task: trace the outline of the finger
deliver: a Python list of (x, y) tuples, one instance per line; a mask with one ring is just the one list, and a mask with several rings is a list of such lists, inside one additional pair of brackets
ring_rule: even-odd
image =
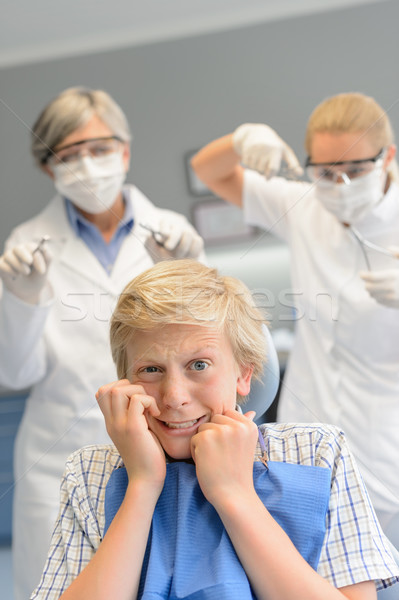
[(179, 243), (177, 248), (174, 252), (176, 258), (183, 258), (187, 257), (194, 258), (198, 257), (203, 249), (204, 243), (202, 238), (198, 235), (194, 229), (185, 231)]
[(199, 426), (198, 433), (203, 432), (209, 430), (215, 430), (221, 426), (233, 426), (233, 422), (240, 423), (247, 426), (249, 422), (253, 423), (253, 419), (256, 415), (255, 411), (249, 411), (245, 415), (235, 410), (228, 410), (223, 414), (216, 414), (212, 416), (210, 421)]
[(262, 145), (258, 145), (251, 148), (251, 150), (248, 159), (251, 165), (251, 169), (255, 170), (263, 174), (266, 168), (267, 169), (271, 159), (271, 149)]
[(399, 303), (398, 299), (390, 298), (384, 296), (380, 298), (378, 297), (374, 297), (375, 300), (380, 304), (387, 307), (392, 308), (398, 308), (399, 304)]
[(369, 286), (369, 288), (366, 284), (366, 289), (370, 294), (371, 295), (376, 298), (381, 298), (385, 296), (392, 296), (394, 295), (394, 291), (392, 287), (392, 286), (383, 285), (375, 286)]
[(265, 153), (260, 155), (257, 159), (256, 164), (254, 164), (254, 168), (260, 173), (264, 173), (267, 169), (269, 160), (269, 155)]
[(242, 155), (242, 161), (243, 165), (249, 168), (249, 169), (256, 170), (257, 154), (257, 153), (252, 152), (254, 151), (250, 148), (244, 151)]
[(248, 421), (244, 414), (236, 410), (227, 409), (223, 414), (216, 414), (211, 417), (211, 423), (224, 424), (231, 424), (231, 420), (236, 421), (243, 423), (247, 423)]
[(191, 246), (192, 236), (190, 232), (186, 231), (187, 232), (184, 232), (179, 241), (174, 251), (174, 254), (176, 258), (183, 258), (187, 256), (189, 252), (190, 246)]
[(99, 388), (95, 395), (97, 399), (101, 398), (113, 388), (120, 385), (132, 385), (130, 381), (127, 379), (120, 379), (122, 380), (117, 380), (104, 385)]
[(396, 258), (399, 258), (399, 246), (395, 246), (393, 245), (388, 247), (388, 250), (394, 254)]
[(109, 392), (118, 384), (124, 382), (128, 382), (128, 380), (118, 380), (105, 385), (101, 386), (96, 393), (95, 396), (99, 405), (100, 409), (105, 417), (108, 418), (111, 416), (111, 405), (109, 396)]
[(291, 148), (291, 147), (287, 145), (285, 146), (284, 155), (284, 159), (287, 164), (288, 167), (297, 174), (299, 175), (303, 175), (303, 170), (295, 154)]
[(48, 246), (46, 241), (41, 250), (41, 253), (45, 261), (47, 267), (49, 266), (52, 260), (53, 256), (53, 255)]
[(198, 257), (201, 253), (203, 251), (204, 245), (203, 239), (198, 235), (195, 235), (191, 240), (191, 246), (187, 255), (188, 257), (193, 258), (198, 258)]
[(107, 398), (110, 391), (114, 388), (118, 386), (123, 386), (131, 385), (130, 381), (126, 379), (122, 379), (124, 380), (118, 380), (104, 385), (99, 388), (95, 395), (96, 399), (100, 403), (105, 399)]
[(125, 421), (131, 398), (131, 395), (127, 392), (128, 386), (122, 387), (116, 386), (110, 390), (109, 395), (109, 404), (112, 417), (113, 421)]
[(46, 273), (47, 269), (47, 265), (44, 257), (42, 252), (38, 251), (33, 254), (32, 270), (38, 271), (36, 272), (42, 275)]
[(255, 421), (254, 420), (256, 416), (256, 411), (249, 411), (245, 413), (244, 412), (244, 416), (251, 421)]
[(1, 257), (0, 260), (0, 272), (4, 275), (10, 276), (14, 278), (19, 274), (5, 261), (3, 257)]
[(159, 245), (151, 235), (150, 235), (145, 242), (145, 248), (148, 253), (154, 262), (157, 263), (161, 261), (166, 259), (170, 259), (170, 254), (164, 247)]
[(392, 288), (393, 284), (393, 280), (392, 276), (387, 277), (386, 275), (382, 278), (364, 279), (364, 284), (366, 289), (371, 290), (376, 289), (374, 290), (388, 289)]
[(268, 170), (267, 174), (265, 171), (265, 177), (270, 178), (277, 173), (278, 173), (281, 167), (282, 155), (282, 151), (279, 149), (274, 149), (272, 153), (271, 152), (270, 157), (268, 165)]
[[(3, 258), (5, 262), (9, 265), (15, 274), (20, 275), (29, 275), (31, 271), (30, 267), (31, 261), (31, 256), (29, 253), (25, 254), (22, 250), (18, 253), (16, 248), (5, 253)], [(20, 259), (19, 255), (24, 257), (24, 259)]]
[(155, 416), (159, 414), (159, 410), (153, 397), (146, 395), (144, 389), (140, 386), (128, 385), (130, 386), (116, 386), (110, 390), (109, 395), (110, 400), (109, 403), (111, 416), (114, 423), (125, 423), (126, 419), (131, 423), (137, 422), (137, 419), (145, 416), (145, 411), (148, 410)]
[(160, 415), (160, 411), (153, 396), (148, 395), (144, 393), (139, 393), (131, 396), (129, 407), (129, 415), (133, 417), (143, 415), (147, 411), (154, 416)]
[(36, 243), (31, 242), (17, 246), (13, 249), (15, 255), (23, 262), (31, 266), (33, 259), (33, 252), (37, 247)]
[(178, 244), (181, 238), (181, 232), (176, 230), (175, 230), (164, 240), (163, 244), (164, 248), (170, 252), (174, 251)]
[(364, 280), (364, 281), (368, 281), (369, 279), (368, 274), (369, 276), (369, 272), (367, 271), (360, 271), (359, 274), (360, 278)]
[(218, 423), (214, 421), (210, 421), (212, 422), (209, 422), (202, 424), (198, 427), (197, 434), (194, 435), (196, 435), (201, 432), (203, 432), (209, 430), (214, 430), (221, 424), (220, 422)]
[(191, 438), (190, 443), (190, 448), (191, 456), (194, 462), (195, 464), (196, 462), (196, 457), (197, 443), (197, 439), (196, 439), (198, 434), (196, 434)]
[(392, 270), (382, 270), (384, 271), (380, 271), (360, 272), (359, 274), (363, 280), (372, 283), (378, 283), (384, 281), (388, 281), (392, 278), (393, 272), (392, 274)]
[(391, 286), (388, 285), (388, 282), (383, 282), (372, 284), (366, 284), (365, 287), (368, 292), (374, 296), (386, 294), (392, 291)]
[(169, 251), (173, 251), (177, 246), (181, 238), (182, 234), (182, 230), (181, 226), (175, 224), (171, 225), (169, 222), (161, 221), (159, 229), (160, 233), (166, 237), (163, 242), (163, 246)]

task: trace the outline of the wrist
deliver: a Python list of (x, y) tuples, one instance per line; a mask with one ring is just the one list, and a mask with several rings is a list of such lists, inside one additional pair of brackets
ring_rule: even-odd
[(139, 499), (141, 502), (155, 505), (162, 491), (164, 484), (164, 480), (160, 481), (151, 481), (147, 479), (134, 477), (129, 478), (126, 495), (132, 498)]
[(248, 489), (243, 489), (243, 490), (230, 487), (229, 489), (221, 490), (217, 493), (213, 495), (213, 497), (210, 501), (221, 518), (227, 517), (233, 519), (237, 516), (242, 515), (243, 511), (251, 510), (251, 507), (260, 500), (254, 488)]

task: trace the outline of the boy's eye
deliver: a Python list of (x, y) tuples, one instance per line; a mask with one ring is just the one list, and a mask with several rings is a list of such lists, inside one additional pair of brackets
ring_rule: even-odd
[(190, 368), (197, 371), (201, 371), (206, 369), (209, 366), (205, 361), (199, 360), (195, 361), (190, 365)]
[(150, 366), (142, 369), (142, 372), (147, 373), (155, 373), (159, 371), (158, 367), (154, 366)]

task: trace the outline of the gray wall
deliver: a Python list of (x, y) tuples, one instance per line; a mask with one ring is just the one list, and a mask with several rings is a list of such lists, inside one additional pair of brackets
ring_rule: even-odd
[(399, 132), (399, 106), (398, 39), (399, 3), (394, 0), (347, 9), (262, 24), (233, 31), (61, 60), (1, 70), (0, 127), (1, 142), (0, 155), (1, 198), (0, 203), (0, 246), (2, 246), (11, 228), (34, 214), (46, 204), (53, 192), (50, 180), (33, 167), (29, 152), (29, 127), (45, 104), (62, 89), (79, 84), (107, 89), (126, 111), (134, 133), (133, 159), (129, 180), (136, 183), (156, 204), (189, 214), (195, 199), (187, 190), (184, 167), (184, 154), (229, 131), (243, 121), (266, 122), (277, 129), (303, 160), (302, 142), (307, 118), (315, 105), (326, 96), (343, 91), (357, 90), (373, 95), (388, 110), (395, 129)]

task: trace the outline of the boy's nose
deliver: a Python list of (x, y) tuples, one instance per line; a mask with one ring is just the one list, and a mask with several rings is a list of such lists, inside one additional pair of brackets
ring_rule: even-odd
[(187, 389), (182, 379), (177, 377), (168, 377), (163, 381), (161, 402), (165, 408), (173, 408), (171, 409), (179, 408), (189, 402), (189, 398)]

